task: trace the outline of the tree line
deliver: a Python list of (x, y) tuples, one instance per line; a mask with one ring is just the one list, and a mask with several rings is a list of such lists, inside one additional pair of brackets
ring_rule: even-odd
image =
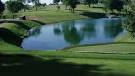
[[(53, 3), (57, 5), (58, 5), (59, 2), (61, 2), (65, 5), (66, 9), (68, 5), (70, 10), (70, 11), (74, 13), (75, 9), (79, 3), (80, 4), (88, 5), (89, 7), (93, 4), (99, 4), (99, 3), (104, 5), (105, 10), (112, 10), (110, 11), (116, 10), (120, 11), (122, 10), (124, 5), (127, 4), (124, 2), (129, 0), (53, 0)], [(41, 4), (40, 0), (13, 0), (7, 1), (4, 5), (1, 1), (1, 0), (0, 1), (0, 6), (2, 10), (0, 10), (0, 13), (2, 13), (5, 7), (6, 6), (9, 11), (13, 13), (16, 13), (23, 9), (24, 9), (25, 12), (25, 9), (28, 9), (28, 4), (26, 3), (33, 3), (33, 4), (36, 9), (37, 10), (38, 10), (38, 6), (42, 6), (40, 5), (45, 6), (46, 6), (46, 3), (42, 4)], [(59, 6), (58, 8), (60, 8)]]

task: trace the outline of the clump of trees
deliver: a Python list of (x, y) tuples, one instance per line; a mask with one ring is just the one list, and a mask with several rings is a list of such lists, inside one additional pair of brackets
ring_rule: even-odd
[(1, 0), (0, 1), (0, 18), (1, 18), (3, 13), (5, 9), (5, 4), (2, 3)]

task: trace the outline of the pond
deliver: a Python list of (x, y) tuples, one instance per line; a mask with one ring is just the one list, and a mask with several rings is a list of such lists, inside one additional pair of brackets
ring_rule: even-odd
[(57, 23), (45, 25), (40, 27), (34, 28), (29, 31), (29, 36), (23, 40), (22, 45), (23, 48), (27, 50), (50, 50), (61, 49), (67, 47), (73, 46), (75, 45), (92, 44), (98, 44), (105, 43), (114, 42), (115, 38), (118, 36), (122, 35), (124, 32), (124, 30), (122, 28), (122, 19), (118, 18), (106, 19), (108, 18), (102, 18), (100, 19), (86, 19), (78, 20), (68, 21)]

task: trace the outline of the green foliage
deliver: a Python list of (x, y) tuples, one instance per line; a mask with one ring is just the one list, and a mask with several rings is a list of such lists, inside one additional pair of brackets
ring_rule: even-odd
[(69, 5), (71, 9), (71, 13), (72, 11), (74, 14), (74, 9), (75, 9), (78, 3), (78, 1), (76, 0), (68, 0), (68, 5)]
[(40, 6), (41, 5), (40, 0), (28, 0), (29, 3), (32, 2), (36, 8), (36, 12), (38, 10), (38, 6)]
[(134, 22), (135, 18), (135, 4), (134, 6), (135, 2), (134, 0), (128, 0), (127, 2), (127, 6), (125, 7), (126, 13), (128, 15), (126, 15), (128, 19), (125, 20), (125, 22), (124, 27), (131, 33), (132, 37), (135, 37), (135, 20)]
[(2, 14), (5, 9), (5, 5), (1, 2), (1, 0), (0, 1), (0, 18)]
[(95, 4), (99, 2), (99, 0), (83, 0), (84, 4), (90, 5), (89, 6), (89, 8), (91, 4)]
[(67, 6), (71, 6), (70, 7), (71, 12), (75, 13), (74, 12), (75, 7), (76, 9), (77, 4), (79, 4), (79, 1), (77, 0), (60, 0), (64, 3), (63, 4), (67, 5), (66, 6), (67, 9)]
[(24, 8), (24, 4), (22, 2), (16, 1), (8, 1), (6, 2), (8, 10), (13, 13), (17, 13)]
[(29, 1), (27, 0), (16, 0), (22, 2), (24, 4), (25, 4)]
[(53, 0), (53, 3), (58, 4), (60, 1), (61, 0)]
[(104, 0), (102, 1), (105, 6), (105, 8), (109, 9), (113, 11), (115, 8), (117, 11), (121, 11), (122, 8), (123, 10), (124, 2), (125, 1), (120, 0)]

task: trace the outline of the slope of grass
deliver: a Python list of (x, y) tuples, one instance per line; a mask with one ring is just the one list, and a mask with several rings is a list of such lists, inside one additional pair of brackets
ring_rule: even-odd
[(6, 51), (11, 52), (19, 52), (23, 49), (18, 47), (18, 46), (11, 44), (8, 43), (3, 41), (4, 40), (0, 40), (0, 52), (8, 52)]
[(14, 49), (19, 50), (20, 49), (21, 51), (20, 47), (22, 40), (26, 35), (27, 37), (27, 32), (30, 28), (40, 26), (41, 24), (41, 23), (34, 21), (20, 21), (12, 20), (10, 21), (10, 20), (6, 22), (8, 23), (1, 23), (0, 26), (0, 31), (1, 35), (0, 33), (0, 40), (1, 38), (0, 43), (0, 50), (16, 50)]

